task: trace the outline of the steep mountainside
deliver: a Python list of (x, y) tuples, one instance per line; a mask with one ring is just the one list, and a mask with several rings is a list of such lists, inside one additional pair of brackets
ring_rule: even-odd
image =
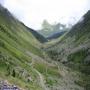
[[(37, 39), (35, 37), (34, 33), (31, 32), (21, 23), (10, 14), (9, 11), (1, 6), (0, 7), (0, 79), (4, 79), (4, 80), (6, 79), (9, 83), (13, 83), (19, 86), (19, 87), (28, 88), (33, 88), (31, 89), (36, 90), (37, 87), (37, 90), (41, 90), (39, 85), (36, 82), (32, 82), (32, 80), (35, 80), (35, 77), (37, 82), (37, 73), (33, 71), (30, 67), (30, 65), (32, 61), (32, 56), (27, 53), (29, 52), (33, 54), (38, 56), (43, 57), (43, 53), (41, 49), (40, 50), (40, 45), (41, 45)], [(30, 82), (29, 81), (31, 80), (31, 85), (29, 85)], [(38, 36), (39, 38), (39, 35)]]
[(28, 30), (30, 31), (39, 42), (44, 43), (48, 41), (46, 38), (34, 30), (26, 26), (22, 23), (27, 29)]
[(72, 28), (65, 36), (64, 34), (64, 37), (59, 40), (56, 44), (52, 45), (50, 46), (52, 47), (48, 47), (46, 50), (51, 58), (60, 62), (61, 62), (67, 66), (72, 68), (72, 69), (80, 71), (82, 74), (82, 80), (78, 80), (78, 82), (75, 82), (78, 84), (85, 87), (85, 90), (90, 90), (90, 11), (88, 11), (82, 18), (82, 20), (81, 20), (74, 26)]

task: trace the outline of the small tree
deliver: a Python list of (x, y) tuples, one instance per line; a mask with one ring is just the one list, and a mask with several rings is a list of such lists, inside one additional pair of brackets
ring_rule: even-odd
[(14, 78), (16, 75), (15, 70), (13, 68), (12, 75)]

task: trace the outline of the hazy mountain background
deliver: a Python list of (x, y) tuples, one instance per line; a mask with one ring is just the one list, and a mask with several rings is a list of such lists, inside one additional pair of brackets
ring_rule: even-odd
[(61, 34), (62, 36), (65, 32), (69, 31), (69, 30), (71, 27), (72, 26), (68, 27), (65, 25), (59, 23), (51, 25), (50, 22), (49, 24), (47, 20), (44, 20), (42, 24), (42, 29), (37, 31), (39, 32), (39, 33), (48, 39), (53, 39), (58, 38)]

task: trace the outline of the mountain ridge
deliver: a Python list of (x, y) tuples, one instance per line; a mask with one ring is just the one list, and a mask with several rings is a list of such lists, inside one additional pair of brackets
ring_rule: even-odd
[(70, 31), (59, 40), (57, 41), (59, 42), (57, 42), (52, 45), (48, 47), (48, 44), (46, 50), (46, 51), (52, 59), (53, 60), (57, 61), (62, 63), (68, 67), (73, 68), (71, 69), (76, 70), (82, 73), (82, 80), (77, 82), (79, 84), (84, 87), (85, 87), (86, 90), (89, 90), (90, 88), (90, 77), (89, 79), (90, 72), (89, 67), (90, 69), (90, 57), (89, 59), (90, 55), (90, 11), (88, 11), (83, 17), (82, 16), (83, 20), (78, 22), (77, 24), (72, 27)]

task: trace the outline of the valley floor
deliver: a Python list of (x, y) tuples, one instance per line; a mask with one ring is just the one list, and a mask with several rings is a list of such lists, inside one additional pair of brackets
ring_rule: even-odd
[[(39, 64), (42, 64), (47, 63), (47, 65), (53, 68), (53, 67), (57, 68), (57, 72), (59, 73), (59, 78), (57, 75), (53, 77), (54, 76), (49, 76), (44, 73), (38, 69), (36, 68), (37, 69), (33, 68), (33, 69), (38, 75), (39, 79), (39, 83), (43, 90), (84, 90), (84, 87), (79, 86), (76, 82), (79, 82), (77, 81), (83, 79), (81, 77), (81, 73), (80, 73), (76, 71), (74, 71), (60, 63), (59, 61), (59, 63), (54, 61), (50, 62), (51, 63), (42, 60), (41, 58), (37, 56), (32, 54), (29, 52), (28, 53), (29, 55), (33, 57), (33, 59), (31, 65), (33, 66), (36, 62), (36, 60)], [(47, 79), (51, 80), (47, 83)], [(39, 62), (37, 61), (37, 57), (40, 61)], [(43, 65), (42, 69), (44, 67)], [(48, 69), (46, 70), (48, 71)], [(46, 73), (48, 74), (48, 72)]]
[[(26, 52), (32, 57), (32, 63), (30, 63), (30, 65), (34, 72), (37, 73), (38, 80), (37, 84), (38, 83), (42, 89), (40, 90), (85, 90), (83, 87), (79, 86), (76, 82), (81, 79), (81, 74), (79, 72), (75, 71), (74, 71), (60, 63), (53, 61), (50, 62), (46, 61), (45, 61), (41, 58), (37, 56), (30, 53), (31, 52)], [(29, 90), (34, 90), (32, 89), (26, 89)], [(4, 89), (1, 89), (0, 90), (4, 90)], [(17, 89), (13, 89), (16, 90), (19, 90)], [(7, 86), (9, 86), (8, 83)], [(15, 87), (18, 88), (18, 86)], [(12, 89), (10, 89), (10, 90), (14, 90)], [(24, 90), (22, 89), (20, 89), (20, 90)], [(2, 80), (5, 81), (7, 80)], [(9, 89), (5, 89), (6, 90), (7, 90)], [(3, 86), (2, 84), (1, 86)]]
[[(53, 83), (53, 85), (48, 84), (50, 83), (46, 84), (48, 83), (45, 84), (46, 80), (44, 79), (46, 78), (45, 75), (44, 75), (38, 71), (39, 70), (34, 69), (37, 73), (39, 77), (40, 81), (39, 79), (40, 86), (41, 86), (43, 90), (84, 90), (84, 87), (79, 86), (76, 82), (79, 82), (77, 81), (81, 79), (80, 76), (81, 78), (81, 74), (79, 72), (75, 71), (72, 70), (68, 68), (61, 64), (59, 65), (58, 66), (58, 71), (60, 75), (60, 77), (56, 77), (55, 76), (53, 80), (53, 77), (52, 76), (48, 78), (52, 78), (51, 79)], [(55, 82), (57, 83), (54, 83), (54, 79), (57, 81)]]

